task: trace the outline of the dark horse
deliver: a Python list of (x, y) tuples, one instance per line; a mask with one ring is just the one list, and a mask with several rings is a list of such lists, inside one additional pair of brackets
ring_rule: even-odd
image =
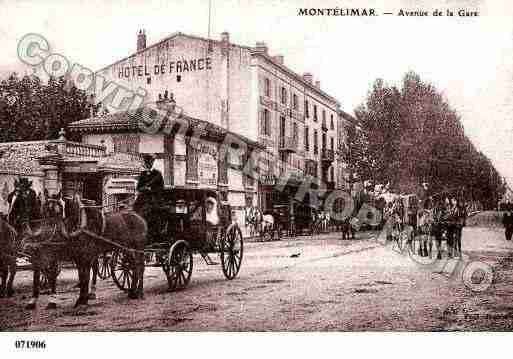
[[(94, 206), (85, 206), (77, 193), (73, 198), (64, 200), (53, 198), (47, 200), (44, 206), (46, 213), (53, 214), (58, 214), (50, 220), (33, 220), (39, 217), (40, 210), (34, 192), (30, 187), (30, 183), (27, 179), (16, 184), (16, 190), (8, 198), (10, 205), (9, 219), (17, 233), (17, 237), (23, 252), (28, 255), (33, 266), (34, 273), (33, 284), (33, 297), (27, 308), (35, 308), (39, 294), (41, 269), (45, 267), (53, 267), (50, 263), (56, 264), (58, 260), (72, 260), (77, 266), (79, 277), (80, 294), (75, 306), (88, 303), (90, 275), (91, 269), (99, 255), (103, 252), (121, 247), (126, 248), (131, 266), (134, 270), (134, 281), (128, 297), (135, 298), (142, 297), (142, 281), (144, 269), (144, 256), (143, 252), (147, 228), (146, 222), (133, 211), (126, 211), (110, 214), (104, 214), (101, 208)], [(49, 279), (51, 288), (54, 293), (56, 275), (50, 274)], [(104, 242), (100, 239), (109, 239)]]
[[(11, 296), (14, 292), (12, 285), (16, 271), (16, 258), (23, 255), (27, 256), (32, 265), (33, 271), (33, 298), (37, 298), (39, 294), (41, 272), (43, 268), (47, 275), (51, 293), (55, 293), (58, 263), (57, 259), (53, 252), (40, 245), (44, 241), (52, 241), (58, 233), (58, 223), (51, 224), (52, 220), (48, 218), (44, 218), (40, 200), (31, 187), (32, 183), (26, 177), (15, 180), (15, 190), (8, 195), (9, 211), (6, 220), (1, 222), (0, 250), (4, 271), (3, 276), (6, 276), (5, 269), (9, 270), (10, 276), (7, 285), (7, 294)], [(28, 307), (35, 305), (33, 300)]]
[(16, 259), (18, 250), (16, 241), (17, 231), (7, 222), (5, 218), (0, 218), (0, 293), (0, 297), (6, 296), (11, 296), (14, 294), (13, 283), (16, 272)]
[(133, 271), (134, 279), (128, 292), (129, 298), (143, 298), (144, 252), (144, 247), (148, 230), (146, 221), (133, 210), (126, 210), (106, 214), (101, 206), (84, 205), (80, 195), (76, 194), (70, 199), (65, 199), (67, 225), (62, 226), (64, 236), (68, 241), (67, 250), (77, 266), (80, 286), (80, 294), (75, 306), (82, 305), (87, 305), (89, 297), (89, 286), (91, 269), (99, 255), (107, 251), (121, 250), (127, 255), (129, 264)]

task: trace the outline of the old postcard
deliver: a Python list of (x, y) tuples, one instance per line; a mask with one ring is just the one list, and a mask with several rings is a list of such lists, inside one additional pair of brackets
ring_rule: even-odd
[[(505, 1), (480, 0), (310, 1), (305, 0), (83, 1), (5, 1), (0, 1), (0, 175), (0, 328), (7, 353), (51, 353), (66, 340), (49, 332), (80, 332), (68, 340), (108, 341), (113, 332), (166, 332), (166, 337), (146, 335), (153, 342), (183, 339), (168, 332), (433, 332), (510, 331), (513, 327), (512, 237), (513, 233), (513, 4)], [(305, 344), (301, 335), (286, 341), (293, 347)], [(84, 332), (107, 332), (92, 340)]]

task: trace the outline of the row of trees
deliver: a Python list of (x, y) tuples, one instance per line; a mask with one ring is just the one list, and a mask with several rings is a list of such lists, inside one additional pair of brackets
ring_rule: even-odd
[(68, 123), (90, 117), (91, 107), (93, 107), (93, 113), (98, 112), (99, 106), (91, 104), (85, 92), (78, 89), (63, 78), (50, 78), (48, 82), (44, 84), (37, 76), (25, 76), (21, 78), (15, 73), (0, 82), (0, 132), (0, 142), (49, 139), (57, 138), (60, 128), (65, 128)]
[(355, 113), (358, 126), (348, 128), (346, 149), (344, 153), (344, 159), (349, 165), (352, 172), (362, 179), (368, 179), (375, 183), (389, 183), (395, 191), (406, 193), (416, 193), (423, 182), (429, 183), (432, 193), (437, 193), (449, 190), (455, 195), (462, 195), (468, 200), (480, 201), (490, 208), (495, 206), (505, 190), (505, 183), (491, 162), (482, 152), (478, 151), (465, 134), (459, 115), (450, 106), (441, 93), (432, 85), (421, 80), (417, 74), (410, 72), (404, 76), (401, 88), (388, 85), (381, 80), (376, 80), (365, 103), (356, 108)]

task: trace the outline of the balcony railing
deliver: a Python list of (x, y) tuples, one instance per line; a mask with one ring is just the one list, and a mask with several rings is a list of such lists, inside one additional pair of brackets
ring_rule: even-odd
[(326, 163), (327, 162), (331, 163), (332, 162), (334, 161), (334, 151), (330, 149), (322, 149), (321, 154), (321, 160)]
[(65, 154), (74, 156), (93, 157), (102, 157), (106, 155), (106, 150), (104, 146), (88, 144), (84, 143), (68, 141), (63, 141), (64, 145), (64, 150)]
[(279, 142), (279, 149), (280, 151), (289, 152), (297, 152), (298, 148), (298, 143), (297, 138), (289, 137), (285, 137), (281, 136)]

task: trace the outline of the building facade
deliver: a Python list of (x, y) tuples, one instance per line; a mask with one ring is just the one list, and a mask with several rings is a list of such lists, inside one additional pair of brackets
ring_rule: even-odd
[[(331, 189), (340, 188), (338, 169), (341, 165), (337, 153), (339, 149), (339, 102), (321, 89), (320, 81), (314, 81), (312, 74), (298, 75), (285, 65), (284, 57), (280, 55), (271, 56), (265, 43), (259, 42), (253, 47), (237, 45), (230, 42), (230, 36), (225, 31), (217, 41), (179, 33), (175, 33), (153, 45), (146, 47), (146, 34), (140, 31), (137, 37), (137, 52), (98, 71), (96, 76), (135, 92), (144, 92), (148, 102), (156, 101), (158, 95), (168, 91), (172, 92), (176, 102), (187, 116), (211, 123), (253, 141), (259, 142), (264, 148), (259, 163), (261, 170), (258, 189), (260, 206), (267, 209), (274, 200), (272, 191), (277, 179), (285, 176), (291, 179), (291, 186), (308, 174), (318, 179), (319, 185)], [(101, 101), (112, 112), (127, 111), (131, 102), (119, 94), (102, 90), (94, 94), (97, 102)], [(163, 144), (153, 148), (147, 145), (142, 135), (140, 149), (144, 152), (160, 152)], [(87, 135), (84, 140), (90, 144), (98, 141)]]

